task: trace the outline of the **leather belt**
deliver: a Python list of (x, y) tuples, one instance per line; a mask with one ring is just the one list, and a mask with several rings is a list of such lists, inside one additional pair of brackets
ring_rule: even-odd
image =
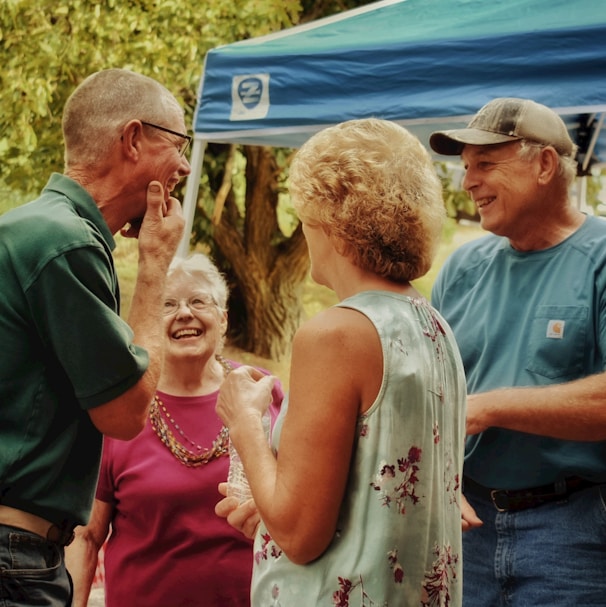
[(18, 528), (38, 535), (51, 542), (53, 542), (61, 546), (67, 546), (73, 541), (74, 537), (73, 529), (75, 525), (71, 525), (67, 524), (59, 525), (54, 524), (42, 518), (27, 512), (4, 505), (0, 504), (0, 524)]
[(463, 489), (490, 500), (499, 512), (517, 511), (536, 507), (549, 502), (563, 500), (573, 493), (603, 483), (594, 483), (579, 477), (569, 477), (555, 483), (536, 487), (513, 490), (497, 489), (491, 489), (479, 484), (468, 477), (464, 477)]

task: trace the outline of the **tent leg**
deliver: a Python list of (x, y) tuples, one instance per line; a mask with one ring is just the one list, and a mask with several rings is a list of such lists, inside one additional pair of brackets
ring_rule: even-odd
[(189, 243), (193, 226), (193, 221), (195, 213), (197, 202), (200, 181), (202, 172), (204, 153), (206, 145), (206, 141), (202, 140), (194, 140), (191, 159), (190, 161), (191, 171), (187, 179), (183, 203), (183, 212), (185, 223), (183, 237), (177, 250), (177, 256), (184, 257), (189, 253)]

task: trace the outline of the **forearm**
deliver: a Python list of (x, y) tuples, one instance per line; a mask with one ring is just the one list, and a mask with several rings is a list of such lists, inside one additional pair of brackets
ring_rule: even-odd
[[(271, 384), (266, 377), (255, 381), (243, 367), (229, 373), (222, 385), (217, 403), (217, 412), (228, 427), (234, 444), (240, 455), (260, 514), (272, 537), (288, 557), (295, 563), (309, 562), (321, 555), (333, 538), (347, 480), (358, 415), (358, 400), (352, 394), (357, 388), (351, 388), (351, 377), (348, 371), (335, 381), (333, 358), (341, 361), (341, 348), (337, 356), (332, 354), (328, 363), (314, 351), (310, 358), (293, 356), (293, 364), (307, 372), (301, 379), (291, 376), (291, 396), (280, 434), (279, 454), (276, 459), (269, 447), (262, 429), (261, 415), (271, 396)], [(314, 386), (310, 386), (307, 377), (314, 377)]]
[(606, 440), (606, 374), (600, 374), (567, 383), (537, 387), (507, 388), (468, 396), (467, 427), (468, 434), (476, 434), (490, 427), (497, 427), (560, 439), (580, 441), (595, 441)]
[(166, 202), (161, 183), (153, 181), (149, 183), (147, 195), (147, 209), (140, 227), (126, 230), (123, 235), (138, 237), (138, 266), (137, 277), (128, 321), (134, 333), (134, 344), (147, 350), (149, 360), (147, 369), (134, 386), (112, 401), (90, 410), (91, 419), (101, 433), (126, 441), (137, 435), (144, 427), (159, 378), (162, 364), (162, 307), (167, 270), (177, 248), (183, 229), (183, 218), (179, 202), (170, 196)]
[(181, 237), (184, 223), (179, 202), (171, 197), (165, 202), (163, 189), (159, 183), (151, 182), (148, 187), (147, 208), (138, 236), (138, 259), (137, 276), (129, 313), (128, 322), (134, 333), (134, 343), (144, 348), (149, 353), (149, 367), (137, 386), (137, 403), (129, 403), (129, 410), (134, 406), (145, 419), (156, 388), (162, 365), (163, 319), (162, 311), (167, 272)]
[(260, 429), (251, 424), (248, 428), (241, 428), (236, 445), (241, 457), (259, 514), (273, 539), (290, 560), (298, 564), (304, 564), (317, 558), (326, 548), (333, 536), (336, 522), (332, 523), (325, 510), (321, 513), (317, 511), (318, 505), (322, 500), (313, 498), (317, 491), (310, 488), (308, 479), (279, 472), (279, 464)]
[(66, 566), (72, 578), (74, 590), (73, 607), (86, 607), (97, 566), (98, 560), (98, 552), (99, 548), (90, 538), (86, 539), (81, 531), (85, 528), (79, 527), (75, 530), (76, 536), (74, 540), (65, 550), (65, 556)]
[(129, 311), (128, 322), (134, 333), (134, 343), (147, 351), (149, 356), (149, 366), (141, 381), (143, 385), (141, 387), (146, 393), (145, 400), (148, 404), (152, 400), (160, 374), (162, 362), (163, 332), (163, 324), (162, 311), (167, 268), (151, 261), (147, 263), (140, 258), (137, 277)]

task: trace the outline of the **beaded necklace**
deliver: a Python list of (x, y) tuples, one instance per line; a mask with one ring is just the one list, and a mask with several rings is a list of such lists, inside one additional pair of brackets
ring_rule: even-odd
[[(186, 436), (184, 432), (171, 415), (156, 393), (151, 405), (149, 414), (151, 425), (163, 444), (167, 447), (178, 461), (187, 467), (198, 467), (207, 463), (228, 453), (229, 440), (228, 429), (223, 426), (212, 444), (211, 448), (199, 453), (195, 453), (182, 444), (169, 427), (164, 417), (165, 416), (183, 438), (199, 451), (203, 448)], [(224, 374), (227, 375), (233, 368), (227, 360), (219, 355), (215, 355), (216, 359), (224, 369)]]

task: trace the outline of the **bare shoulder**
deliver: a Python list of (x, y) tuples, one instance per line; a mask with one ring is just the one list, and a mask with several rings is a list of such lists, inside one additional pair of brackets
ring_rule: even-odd
[(344, 394), (353, 391), (359, 404), (360, 410), (364, 411), (373, 402), (381, 383), (383, 367), (383, 359), (380, 339), (372, 322), (363, 314), (355, 310), (347, 308), (333, 307), (319, 314), (302, 325), (295, 336), (291, 368), (297, 371), (293, 376), (313, 374), (316, 378), (322, 378), (322, 386), (332, 385)]
[(296, 337), (301, 340), (322, 338), (343, 343), (351, 342), (356, 344), (362, 338), (376, 336), (376, 330), (370, 320), (363, 314), (354, 309), (335, 306), (325, 310), (303, 324), (298, 331)]

